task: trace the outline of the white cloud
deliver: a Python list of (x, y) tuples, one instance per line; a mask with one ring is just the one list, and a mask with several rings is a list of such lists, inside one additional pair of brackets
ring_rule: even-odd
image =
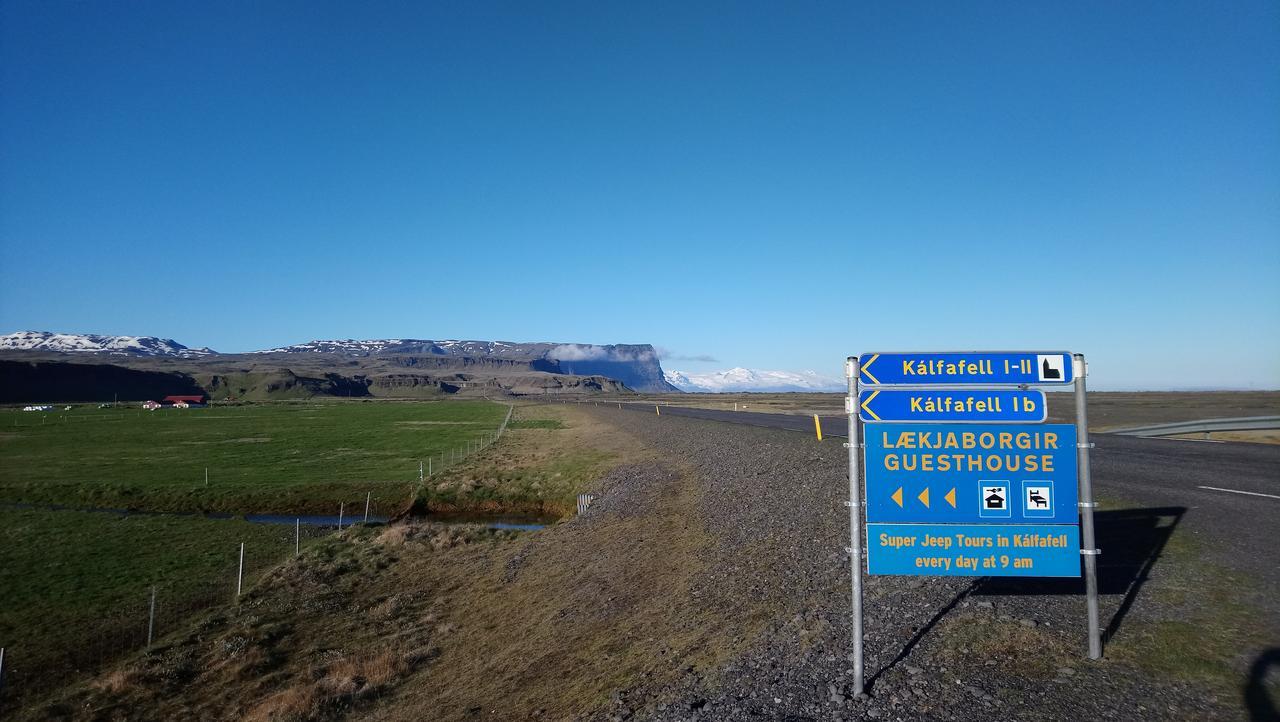
[(640, 350), (620, 350), (616, 347), (585, 344), (562, 344), (554, 348), (546, 354), (547, 358), (565, 361), (602, 361), (625, 362), (653, 360), (653, 354), (645, 347), (636, 347)]

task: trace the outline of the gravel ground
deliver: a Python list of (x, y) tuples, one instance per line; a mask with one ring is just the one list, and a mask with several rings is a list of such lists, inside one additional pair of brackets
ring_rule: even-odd
[[(806, 435), (673, 416), (655, 416), (600, 407), (590, 410), (680, 464), (701, 485), (696, 507), (687, 511), (711, 536), (705, 575), (691, 593), (702, 604), (713, 606), (731, 630), (739, 619), (765, 617), (762, 633), (731, 647), (740, 649), (716, 669), (686, 669), (675, 684), (639, 684), (618, 693), (598, 719), (702, 720), (987, 719), (1244, 719), (1239, 699), (1216, 696), (1204, 687), (1154, 679), (1126, 661), (1087, 661), (1083, 596), (1052, 593), (1063, 587), (1021, 589), (965, 578), (866, 577), (866, 668), (871, 692), (864, 700), (850, 696), (850, 579), (848, 558), (847, 455), (839, 439), (819, 443)], [(1107, 626), (1124, 602), (1124, 590), (1102, 596), (1102, 625)], [(1125, 625), (1144, 617), (1145, 594), (1123, 612)], [(623, 493), (612, 483), (605, 484), (598, 514), (611, 511), (610, 496)]]

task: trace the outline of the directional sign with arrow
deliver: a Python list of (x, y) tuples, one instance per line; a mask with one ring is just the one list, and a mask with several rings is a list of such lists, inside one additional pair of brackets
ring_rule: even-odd
[(914, 386), (1015, 385), (1064, 385), (1073, 382), (1073, 368), (1070, 354), (1063, 352), (950, 352), (946, 353), (877, 353), (865, 354), (859, 358), (860, 372), (859, 383), (864, 386)]
[(1047, 406), (1044, 392), (1039, 390), (942, 390), (920, 389), (871, 389), (861, 391), (859, 398), (859, 414), (864, 422), (947, 422), (970, 423), (1019, 422), (1040, 423), (1047, 418)]

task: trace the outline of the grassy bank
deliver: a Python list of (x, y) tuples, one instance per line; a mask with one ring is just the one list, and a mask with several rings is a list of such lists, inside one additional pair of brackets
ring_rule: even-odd
[(528, 514), (544, 516), (568, 516), (573, 512), (577, 495), (585, 490), (608, 469), (624, 460), (626, 455), (621, 449), (609, 447), (593, 436), (590, 421), (571, 407), (551, 405), (524, 405), (517, 407), (501, 443), (417, 487), (413, 507), (415, 513), (473, 513)]
[[(417, 521), (332, 534), (268, 574), (242, 600), (160, 640), (151, 653), (127, 657), (86, 684), (73, 686), (29, 709), (21, 719), (43, 719), (57, 715), (102, 719), (335, 719), (374, 716), (387, 719), (577, 719), (608, 708), (611, 693), (642, 677), (656, 684), (670, 683), (687, 669), (711, 670), (752, 630), (697, 595), (696, 587), (706, 579), (705, 552), (710, 541), (699, 523), (683, 514), (699, 504), (696, 480), (652, 462), (653, 453), (608, 423), (595, 423), (579, 409), (518, 408), (521, 420), (499, 445), (468, 461), (476, 466), (451, 472), (451, 478), (480, 478), (480, 467), (498, 468), (497, 451), (517, 462), (524, 479), (564, 479), (565, 488), (597, 488), (584, 475), (593, 464), (633, 463), (626, 487), (604, 486), (622, 497), (627, 513), (608, 513), (602, 503), (588, 517), (531, 534)], [(563, 461), (592, 450), (603, 462)]]
[[(5, 603), (0, 604), (0, 646), (5, 646), (5, 697), (24, 696), (79, 670), (92, 670), (138, 648), (145, 642), (151, 586), (157, 587), (157, 634), (164, 634), (189, 622), (201, 607), (231, 601), (235, 596), (239, 543), (246, 545), (246, 582), (251, 583), (260, 574), (294, 552), (294, 529), (290, 527), (167, 515), (122, 515), (100, 512), (0, 509), (0, 589)], [(318, 532), (304, 529), (304, 538)]]
[[(151, 586), (157, 587), (157, 635), (186, 625), (209, 605), (222, 605), (234, 599), (240, 541), (246, 543), (246, 582), (293, 554), (294, 527), (151, 513), (125, 515), (74, 509), (101, 508), (191, 512), (335, 514), (344, 502), (349, 518), (360, 515), (368, 492), (375, 516), (402, 508), (417, 484), (419, 460), (446, 458), (496, 430), (508, 411), (505, 406), (484, 401), (432, 403), (349, 402), (256, 404), (184, 410), (99, 409), (85, 406), (46, 414), (6, 409), (0, 413), (0, 638), (6, 650), (6, 702), (40, 692), (136, 650), (145, 642)], [(325, 532), (303, 527), (304, 538)], [(38, 505), (59, 505), (70, 509), (53, 510)]]
[(44, 414), (8, 409), (0, 411), (0, 501), (173, 511), (282, 512), (332, 512), (340, 502), (362, 501), (367, 490), (383, 497), (405, 499), (417, 482), (419, 463), (433, 457), (435, 463), (496, 430), (507, 412), (505, 406), (485, 401), (283, 403), (182, 410), (98, 409), (90, 407)]

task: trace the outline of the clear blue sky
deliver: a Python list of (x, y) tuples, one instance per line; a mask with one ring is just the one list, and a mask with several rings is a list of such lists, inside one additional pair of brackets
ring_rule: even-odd
[(737, 365), (839, 374), (842, 357), (859, 351), (1044, 347), (1088, 353), (1095, 387), (1280, 387), (1280, 5), (1274, 2), (1030, 3), (332, 3), (32, 2), (0, 2), (0, 332), (26, 329), (164, 336), (232, 352), (320, 338), (410, 337), (653, 343), (681, 356), (711, 355), (717, 363), (668, 359), (665, 366), (694, 372)]

